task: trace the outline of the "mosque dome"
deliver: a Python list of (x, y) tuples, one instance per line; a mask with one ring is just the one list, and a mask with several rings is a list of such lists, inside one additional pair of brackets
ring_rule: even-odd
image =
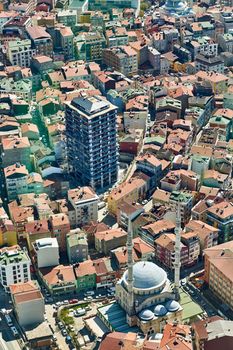
[(164, 316), (167, 312), (167, 310), (165, 306), (161, 304), (157, 305), (156, 305), (154, 309), (154, 314), (157, 316)]
[[(151, 262), (145, 261), (141, 261), (136, 263), (133, 267), (133, 284), (134, 288), (141, 289), (155, 289), (160, 287), (163, 286), (166, 281), (167, 277), (167, 276), (166, 272), (155, 264)], [(128, 279), (128, 271), (126, 271), (124, 275), (124, 279), (127, 283)]]
[(139, 318), (144, 321), (148, 321), (154, 318), (154, 315), (152, 311), (148, 309), (146, 309), (142, 310), (139, 314)]
[(173, 300), (169, 300), (165, 305), (167, 309), (169, 312), (173, 312), (177, 311), (180, 307), (180, 305), (177, 301)]

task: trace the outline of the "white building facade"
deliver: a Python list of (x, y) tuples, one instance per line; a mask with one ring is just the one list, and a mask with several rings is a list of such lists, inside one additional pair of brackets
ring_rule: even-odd
[(15, 284), (31, 280), (31, 276), (30, 269), (31, 262), (29, 257), (25, 251), (18, 246), (11, 246), (13, 247), (2, 248), (0, 251), (0, 283), (7, 292), (9, 285)]
[(37, 264), (38, 268), (48, 267), (53, 266), (55, 266), (59, 265), (59, 249), (58, 242), (56, 238), (43, 238), (35, 241), (33, 245), (37, 258)]

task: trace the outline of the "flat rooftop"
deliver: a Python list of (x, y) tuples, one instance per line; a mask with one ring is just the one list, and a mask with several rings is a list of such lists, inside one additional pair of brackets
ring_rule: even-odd
[(182, 320), (183, 322), (191, 320), (196, 318), (204, 313), (204, 310), (196, 303), (192, 300), (189, 294), (184, 291), (185, 290), (180, 289), (180, 305), (182, 306), (183, 310), (183, 316)]
[(27, 327), (24, 328), (25, 333), (28, 340), (29, 341), (31, 341), (35, 339), (48, 338), (52, 338), (53, 333), (47, 322), (46, 321), (44, 322), (39, 324), (31, 325)]
[(94, 317), (89, 318), (85, 320), (85, 324), (87, 328), (91, 330), (95, 335), (97, 337), (103, 337), (104, 334), (110, 331), (109, 330), (109, 329), (98, 316), (94, 316)]
[(114, 331), (126, 333), (131, 332), (135, 333), (139, 333), (140, 331), (138, 327), (131, 327), (127, 324), (126, 317), (126, 312), (122, 309), (120, 305), (115, 302), (102, 307), (101, 306), (98, 310), (99, 315), (100, 313), (100, 317), (102, 317), (107, 321), (106, 323), (110, 325), (109, 329)]
[(89, 118), (95, 117), (106, 113), (112, 110), (116, 110), (116, 107), (114, 106), (105, 99), (99, 96), (93, 96), (91, 97), (79, 97), (75, 98), (69, 103), (68, 103), (71, 108), (75, 109), (81, 114)]

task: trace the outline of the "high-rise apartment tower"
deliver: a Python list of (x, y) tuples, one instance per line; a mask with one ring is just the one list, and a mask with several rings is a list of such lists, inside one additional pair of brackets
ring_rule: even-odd
[(66, 124), (67, 146), (68, 162), (70, 171), (74, 176), (78, 180), (84, 185), (91, 185), (94, 189), (108, 187), (117, 180), (118, 168), (117, 122), (116, 124), (117, 111), (117, 107), (108, 102), (104, 97), (97, 96), (95, 97), (78, 97), (67, 103), (66, 108)]

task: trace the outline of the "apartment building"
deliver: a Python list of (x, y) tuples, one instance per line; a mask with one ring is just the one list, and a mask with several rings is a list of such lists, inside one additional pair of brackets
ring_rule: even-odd
[(155, 155), (148, 152), (144, 154), (137, 157), (136, 160), (136, 169), (151, 176), (150, 187), (150, 188), (154, 188), (159, 185), (159, 182), (162, 177), (163, 173), (163, 170), (162, 163)]
[(30, 67), (31, 62), (31, 58), (36, 54), (36, 50), (31, 48), (31, 40), (27, 39), (24, 40), (10, 41), (7, 44), (6, 53), (7, 57), (13, 66), (28, 67)]
[(68, 9), (70, 10), (59, 10), (57, 13), (57, 19), (59, 23), (63, 23), (66, 26), (72, 27), (76, 25), (77, 23), (77, 12), (76, 10), (72, 10)]
[(188, 249), (188, 260), (187, 264), (189, 265), (193, 265), (197, 263), (200, 253), (200, 245), (198, 233), (190, 231), (192, 232), (182, 232), (181, 237), (181, 241)]
[(82, 59), (86, 61), (91, 61), (102, 62), (103, 49), (106, 47), (106, 42), (105, 38), (103, 34), (99, 32), (89, 32), (87, 33), (83, 33), (76, 37), (76, 51), (79, 59)]
[(48, 222), (47, 219), (43, 219), (41, 220), (37, 220), (29, 221), (29, 222), (25, 224), (25, 228), (26, 236), (28, 247), (30, 251), (33, 249), (33, 244), (36, 240), (45, 238), (49, 238), (51, 237), (51, 233), (48, 226)]
[(74, 59), (74, 35), (70, 27), (65, 26), (61, 26), (59, 29), (60, 42), (61, 46), (64, 56), (65, 60), (70, 60)]
[(38, 270), (39, 275), (42, 280), (44, 284), (51, 294), (55, 296), (67, 294), (72, 296), (75, 293), (76, 289), (76, 280), (73, 268), (73, 266), (69, 266), (59, 265), (58, 266), (47, 268), (42, 268)]
[(110, 251), (120, 246), (125, 246), (126, 244), (127, 238), (127, 234), (123, 229), (119, 228), (115, 229), (110, 229), (106, 231), (98, 232), (96, 232), (95, 237), (95, 249), (99, 252), (106, 254), (104, 255), (109, 255)]
[(192, 324), (192, 328), (194, 336), (195, 344), (195, 349), (198, 350), (219, 350), (217, 349), (232, 350), (233, 334), (233, 324), (231, 320), (223, 320), (220, 316), (216, 315), (216, 316), (209, 317), (202, 320), (197, 321)]
[(219, 230), (216, 228), (205, 223), (205, 222), (198, 220), (191, 220), (186, 224), (185, 228), (185, 232), (192, 232), (196, 234), (197, 234), (199, 240), (200, 246), (200, 252), (203, 256), (205, 248), (206, 249), (215, 246), (218, 244), (218, 236)]
[(45, 307), (44, 298), (38, 286), (34, 282), (30, 281), (29, 282), (21, 283), (14, 284), (9, 287), (11, 295), (13, 305), (17, 320), (22, 328), (31, 325), (43, 323), (44, 319)]
[(1, 149), (2, 153), (2, 165), (4, 168), (8, 166), (12, 165), (17, 162), (21, 164), (25, 165), (28, 171), (31, 171), (32, 167), (31, 162), (31, 152), (30, 143), (27, 137), (10, 137), (2, 140)]
[(183, 188), (185, 188), (191, 191), (195, 191), (197, 189), (198, 179), (198, 178), (195, 172), (182, 169), (183, 170), (170, 171), (165, 177), (161, 179), (160, 184), (161, 182), (161, 189), (170, 192), (179, 190)]
[(214, 227), (219, 230), (218, 239), (218, 243), (221, 243), (229, 241), (233, 239), (233, 203), (224, 201), (217, 204), (215, 204), (208, 208), (206, 214), (206, 223)]
[(120, 227), (121, 227), (127, 230), (129, 221), (134, 221), (140, 214), (144, 212), (144, 210), (143, 206), (138, 203), (134, 202), (126, 201), (124, 201), (119, 204), (117, 212), (117, 221)]
[(5, 180), (8, 200), (10, 201), (16, 199), (21, 194), (29, 193), (33, 193), (38, 194), (44, 192), (43, 181), (41, 175), (37, 173), (33, 173), (29, 174), (25, 166), (19, 163), (17, 163), (4, 168)]
[(0, 203), (0, 247), (5, 246), (12, 246), (17, 244), (17, 235), (16, 230), (11, 220), (9, 220), (6, 213), (4, 216), (4, 211), (3, 206), (2, 208)]
[(60, 252), (65, 252), (66, 250), (66, 237), (67, 235), (70, 231), (70, 224), (69, 219), (67, 215), (62, 213), (58, 213), (58, 214), (51, 215), (49, 218), (49, 226), (51, 230), (51, 233), (52, 237), (56, 238), (58, 242)]
[[(154, 243), (155, 249), (155, 255), (156, 257), (162, 264), (171, 269), (175, 269), (175, 241), (176, 237), (175, 234), (171, 233), (163, 233), (159, 238), (155, 239)], [(186, 246), (181, 242), (180, 258), (181, 262), (181, 267), (188, 265), (189, 261), (189, 256), (188, 247)]]
[(4, 173), (6, 186), (7, 196), (9, 201), (16, 199), (18, 195), (27, 192), (27, 183), (28, 171), (26, 168), (26, 166), (19, 163), (17, 163), (4, 168)]
[(67, 146), (68, 161), (70, 172), (80, 181), (85, 185), (91, 185), (92, 188), (102, 188), (108, 186), (117, 181), (118, 171), (118, 160), (117, 137), (116, 122), (117, 108), (110, 103), (103, 97), (98, 96), (94, 97), (79, 97), (74, 99), (66, 105), (66, 124)]
[(224, 74), (224, 59), (219, 56), (215, 56), (214, 54), (204, 53), (199, 53), (196, 57), (196, 62), (195, 60), (196, 66), (196, 70), (199, 71), (211, 72), (220, 73)]
[(31, 280), (30, 267), (31, 263), (30, 259), (25, 251), (21, 249), (18, 245), (14, 245), (16, 246), (7, 247), (0, 249), (0, 283), (3, 287), (5, 291), (9, 291), (9, 287), (10, 285)]
[(116, 188), (112, 190), (108, 197), (108, 208), (109, 210), (112, 214), (117, 215), (117, 211), (120, 204), (124, 201), (137, 202), (145, 198), (147, 191), (147, 185), (146, 181), (140, 178), (135, 177), (130, 179), (126, 182), (124, 182), (121, 184)]
[(74, 230), (71, 230), (69, 234), (67, 236), (67, 252), (68, 258), (70, 263), (73, 264), (84, 261), (88, 259), (88, 243), (86, 233), (78, 229)]
[(76, 227), (80, 227), (86, 224), (88, 224), (92, 221), (97, 221), (98, 219), (98, 204), (99, 198), (91, 187), (85, 186), (83, 187), (79, 187), (68, 191), (68, 199), (75, 211), (75, 217)]
[[(167, 234), (172, 234), (174, 233), (175, 225), (173, 222), (168, 220), (163, 219), (141, 226), (138, 233), (139, 235), (142, 239), (153, 247), (155, 243), (154, 243), (156, 239)], [(170, 242), (170, 239), (174, 236), (167, 237)]]
[(106, 36), (107, 46), (110, 47), (126, 45), (128, 44), (128, 37), (127, 33), (126, 28), (122, 27), (118, 27), (114, 28), (114, 26), (112, 29), (106, 30)]
[(24, 0), (20, 1), (10, 1), (9, 8), (10, 11), (16, 11), (16, 12), (28, 15), (35, 11), (37, 2), (36, 0)]
[(189, 220), (191, 216), (191, 212), (193, 203), (193, 196), (191, 192), (179, 191), (173, 191), (170, 196), (169, 198), (169, 202), (172, 208), (177, 209), (178, 203), (180, 207), (181, 219), (182, 224), (186, 224)]
[(36, 258), (36, 263), (38, 268), (46, 267), (55, 266), (59, 265), (59, 249), (58, 242), (56, 238), (52, 238), (48, 237), (50, 238), (44, 238), (38, 239), (32, 244), (34, 249), (34, 253)]
[(196, 76), (203, 81), (205, 81), (209, 82), (213, 90), (214, 94), (221, 94), (227, 92), (228, 85), (227, 83), (229, 78), (225, 75), (220, 73), (216, 73), (212, 71), (211, 72), (207, 71), (200, 71), (196, 73)]
[(199, 37), (194, 40), (190, 40), (189, 42), (185, 43), (185, 47), (191, 52), (193, 60), (195, 60), (198, 53), (205, 53), (216, 56), (218, 55), (218, 43), (217, 43), (211, 38), (207, 36), (202, 36), (204, 37)]
[(51, 37), (49, 33), (47, 32), (46, 31), (44, 27), (38, 26), (31, 26), (26, 29), (28, 35), (32, 42), (32, 46), (34, 50), (35, 48), (36, 54), (38, 54), (43, 55), (51, 57), (53, 56), (53, 42)]
[(125, 75), (128, 76), (136, 74), (138, 70), (137, 53), (135, 50), (128, 46), (121, 46), (117, 47), (107, 48), (103, 50), (103, 64), (104, 64), (108, 67), (114, 68), (115, 69)]
[(232, 53), (233, 53), (233, 37), (232, 33), (226, 33), (218, 36), (218, 40), (220, 48), (224, 51), (226, 51)]
[(204, 263), (205, 277), (205, 281), (209, 286), (210, 290), (225, 304), (229, 306), (233, 310), (233, 273), (232, 269), (233, 259), (233, 242), (231, 241), (226, 243), (225, 243), (209, 248), (204, 251)]

